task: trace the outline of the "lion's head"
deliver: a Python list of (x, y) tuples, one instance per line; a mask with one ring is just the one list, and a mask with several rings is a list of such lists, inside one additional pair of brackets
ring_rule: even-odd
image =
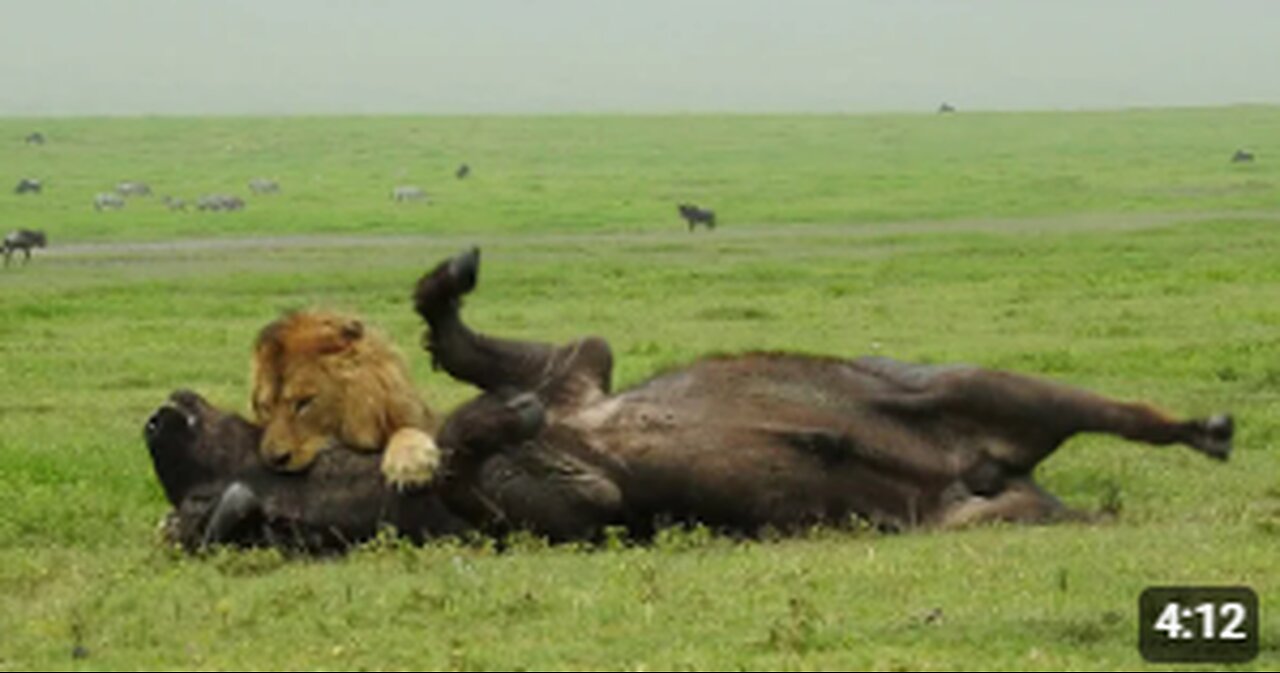
[(320, 452), (337, 443), (361, 450), (382, 450), (396, 431), (407, 427), (429, 432), (434, 427), (430, 412), (410, 383), (405, 361), (382, 335), (364, 325), (358, 318), (329, 311), (307, 310), (289, 313), (262, 329), (255, 344), (252, 365), (252, 403), (254, 416), (263, 429), (261, 455), (268, 464), (288, 471), (304, 470)]

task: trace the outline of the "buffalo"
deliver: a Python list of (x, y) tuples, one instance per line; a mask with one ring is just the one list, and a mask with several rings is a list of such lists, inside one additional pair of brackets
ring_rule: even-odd
[(1250, 163), (1256, 160), (1254, 153), (1241, 149), (1237, 149), (1230, 159), (1231, 163)]
[(18, 229), (5, 236), (0, 246), (3, 250), (5, 267), (9, 265), (13, 252), (20, 250), (24, 252), (24, 263), (29, 262), (32, 248), (44, 248), (47, 244), (47, 238), (43, 231), (24, 229)]
[(391, 526), (413, 540), (464, 533), (469, 527), (445, 507), (440, 496), (427, 490), (405, 495), (387, 486), (380, 476), (380, 454), (345, 450), (327, 451), (318, 457), (305, 476), (272, 471), (263, 464), (257, 452), (263, 430), (240, 416), (220, 411), (192, 391), (176, 391), (147, 421), (144, 433), (160, 484), (174, 509), (165, 521), (166, 537), (187, 549), (196, 550), (214, 544), (265, 545), (291, 550), (314, 552), (340, 551), (353, 544), (373, 538), (383, 527)]
[(692, 204), (678, 204), (677, 209), (682, 218), (687, 222), (689, 232), (692, 232), (697, 225), (702, 225), (712, 231), (716, 226), (716, 216), (713, 210), (704, 209)]
[(944, 102), (939, 105), (937, 112), (940, 114), (946, 114), (955, 113), (957, 110), (955, 106), (947, 102)]
[(466, 178), (470, 175), (471, 169), (469, 165), (464, 163), (459, 165), (455, 172), (455, 176), (457, 180), (462, 180)]
[(591, 540), (613, 526), (642, 539), (666, 524), (696, 523), (743, 536), (860, 521), (887, 531), (954, 527), (994, 521), (1046, 522), (1079, 516), (1035, 483), (1034, 469), (1065, 441), (1081, 432), (1105, 433), (1153, 445), (1181, 444), (1217, 460), (1229, 458), (1235, 426), (1230, 415), (1178, 420), (1144, 403), (1117, 401), (1077, 388), (1023, 375), (964, 365), (916, 365), (875, 356), (851, 359), (768, 352), (704, 358), (620, 392), (611, 391), (613, 357), (606, 341), (592, 336), (561, 346), (499, 338), (475, 332), (461, 318), (461, 301), (477, 284), (480, 252), (474, 249), (444, 261), (418, 280), (414, 306), (429, 328), (423, 340), (436, 366), (481, 392), (448, 416), (436, 438), (445, 458), (433, 482), (422, 490), (395, 494), (380, 479), (376, 457), (338, 449), (320, 456), (326, 462), (303, 474), (275, 474), (254, 460), (259, 431), (246, 421), (216, 411), (190, 393), (179, 393), (148, 422), (147, 438), (160, 480), (175, 507), (174, 537), (186, 544), (300, 541), (305, 549), (356, 542), (386, 524), (418, 540), (460, 525), (491, 534), (523, 529), (557, 540)]
[(25, 194), (29, 193), (38, 194), (42, 193), (42, 184), (40, 180), (32, 178), (23, 178), (19, 180), (14, 189), (14, 194)]
[(44, 145), (46, 142), (46, 137), (42, 132), (36, 131), (27, 135), (24, 140), (27, 145)]

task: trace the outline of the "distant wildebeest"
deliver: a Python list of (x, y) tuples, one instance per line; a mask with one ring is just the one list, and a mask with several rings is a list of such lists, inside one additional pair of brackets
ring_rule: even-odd
[(244, 200), (237, 196), (222, 194), (210, 194), (200, 197), (197, 201), (197, 209), (201, 211), (212, 211), (216, 212), (227, 211), (229, 212), (242, 210), (245, 206)]
[(397, 495), (380, 477), (376, 456), (334, 447), (305, 474), (273, 474), (256, 455), (263, 431), (240, 417), (219, 411), (191, 392), (178, 392), (148, 420), (145, 434), (157, 474), (175, 509), (176, 538), (193, 548), (213, 543), (299, 544), (305, 548), (337, 548), (367, 539), (384, 523), (420, 539), (448, 527), (447, 512), (486, 533), (501, 534), (520, 528), (555, 540), (596, 539), (605, 528), (616, 525), (643, 539), (665, 524), (694, 523), (746, 535), (860, 521), (888, 530), (959, 527), (988, 522), (1048, 522), (1079, 517), (1034, 481), (1035, 468), (1078, 433), (1104, 433), (1154, 445), (1182, 444), (1219, 461), (1230, 457), (1234, 427), (1230, 415), (1178, 419), (1144, 403), (1115, 401), (1086, 390), (1018, 374), (962, 365), (915, 365), (881, 357), (847, 358), (781, 353), (709, 356), (619, 392), (612, 391), (613, 356), (607, 341), (591, 336), (562, 346), (477, 334), (461, 317), (462, 300), (477, 284), (480, 252), (472, 250), (444, 261), (420, 278), (414, 294), (415, 308), (429, 328), (423, 340), (437, 368), (479, 389), (479, 395), (451, 412), (436, 436), (446, 459), (431, 485)]
[(31, 178), (21, 178), (18, 182), (13, 191), (17, 194), (24, 194), (31, 193), (38, 194), (42, 192), (42, 184), (39, 180)]
[(254, 178), (249, 181), (248, 186), (251, 192), (258, 195), (271, 194), (279, 193), (280, 189), (278, 183), (274, 180), (263, 178)]
[(152, 192), (150, 187), (146, 183), (135, 181), (125, 181), (119, 183), (115, 189), (116, 193), (123, 197), (146, 196), (150, 196)]
[(95, 195), (93, 202), (94, 209), (98, 211), (109, 210), (118, 210), (124, 208), (125, 204), (125, 200), (118, 194), (109, 192), (103, 192)]
[(956, 108), (948, 102), (942, 102), (938, 109), (938, 113), (941, 114), (953, 113), (956, 112)]
[(25, 142), (30, 145), (43, 145), (46, 141), (46, 137), (39, 131), (28, 134), (25, 138)]
[(11, 257), (14, 251), (20, 250), (24, 251), (24, 264), (31, 259), (31, 249), (36, 248), (44, 248), (47, 244), (46, 235), (42, 231), (23, 229), (19, 229), (5, 236), (3, 240), (3, 251), (5, 262), (5, 267), (9, 265)]
[(181, 211), (185, 212), (187, 209), (187, 203), (185, 199), (166, 195), (162, 201), (170, 211)]
[(460, 180), (468, 177), (471, 171), (469, 165), (463, 162), (456, 170), (455, 174), (456, 178)]
[(698, 224), (705, 226), (709, 230), (716, 228), (716, 217), (714, 211), (708, 209), (704, 209), (692, 204), (678, 204), (678, 211), (681, 217), (685, 219), (688, 225), (688, 230), (692, 232)]
[(428, 194), (420, 187), (409, 185), (395, 187), (392, 192), (392, 197), (395, 202), (404, 202), (408, 201), (413, 202), (428, 201)]
[(1231, 159), (1231, 163), (1244, 163), (1253, 162), (1255, 159), (1255, 155), (1251, 152), (1239, 148), (1233, 155)]

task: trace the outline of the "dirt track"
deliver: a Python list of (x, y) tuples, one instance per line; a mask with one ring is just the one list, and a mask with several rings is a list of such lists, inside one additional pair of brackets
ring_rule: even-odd
[(700, 232), (691, 234), (673, 225), (672, 230), (625, 232), (486, 233), (481, 235), (323, 234), (219, 238), (192, 238), (155, 241), (83, 242), (51, 247), (47, 254), (67, 257), (155, 255), (211, 251), (371, 248), (439, 244), (454, 247), (498, 241), (537, 244), (566, 244), (590, 242), (627, 243), (650, 243), (687, 240), (692, 236), (715, 236), (717, 240), (761, 239), (813, 235), (871, 238), (884, 235), (950, 232), (1027, 233), (1057, 231), (1135, 230), (1226, 218), (1280, 220), (1280, 211), (1242, 212), (1098, 214), (976, 220), (972, 219), (850, 224), (726, 225), (712, 233)]

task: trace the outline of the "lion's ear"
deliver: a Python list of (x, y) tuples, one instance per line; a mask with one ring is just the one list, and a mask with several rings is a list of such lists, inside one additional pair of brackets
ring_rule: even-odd
[(351, 319), (342, 325), (341, 330), (341, 335), (348, 343), (356, 341), (363, 337), (364, 333), (364, 325), (359, 319)]
[(331, 355), (341, 353), (349, 349), (364, 336), (365, 329), (363, 323), (357, 319), (346, 319), (337, 326), (336, 334), (330, 334), (319, 340), (314, 346), (315, 352), (321, 355)]

